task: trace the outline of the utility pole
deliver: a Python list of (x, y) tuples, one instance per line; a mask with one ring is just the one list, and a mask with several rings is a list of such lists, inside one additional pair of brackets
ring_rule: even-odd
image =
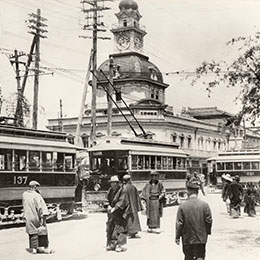
[[(85, 15), (86, 24), (83, 26), (83, 30), (88, 30), (92, 31), (92, 36), (81, 36), (84, 38), (88, 38), (92, 39), (92, 48), (93, 52), (92, 63), (92, 71), (96, 76), (97, 66), (97, 40), (100, 39), (106, 40), (111, 38), (107, 37), (98, 37), (98, 32), (105, 32), (104, 24), (98, 21), (102, 17), (100, 14), (101, 11), (111, 9), (104, 6), (104, 1), (112, 1), (110, 0), (82, 0), (83, 8), (82, 10)], [(90, 141), (92, 145), (94, 141), (96, 136), (96, 104), (97, 84), (97, 80), (93, 75), (92, 80), (92, 90), (91, 113), (91, 126)], [(88, 8), (84, 5), (87, 4)]]
[(21, 52), (17, 53), (19, 52), (15, 49), (14, 51), (14, 55), (12, 56), (10, 56), (10, 61), (12, 65), (15, 64), (15, 69), (17, 85), (17, 104), (15, 116), (16, 121), (16, 125), (20, 127), (24, 127), (23, 112), (23, 95), (21, 87), (21, 83), (20, 68), (19, 66), (20, 64), (25, 65), (25, 63), (20, 61), (19, 60), (20, 57), (25, 56), (25, 53)]
[(108, 84), (107, 97), (108, 106), (107, 107), (107, 135), (110, 136), (112, 131), (112, 113), (113, 103), (112, 98), (111, 100), (113, 90), (112, 89), (114, 73), (114, 62), (112, 57), (110, 57), (109, 62), (109, 79), (111, 83), (112, 84)]
[(41, 27), (46, 27), (46, 24), (42, 23), (47, 20), (41, 16), (41, 10), (37, 8), (37, 14), (31, 14), (29, 15), (33, 18), (29, 20), (30, 24), (29, 28), (33, 30), (28, 33), (30, 33), (34, 35), (35, 43), (35, 68), (34, 87), (33, 108), (33, 128), (37, 130), (38, 120), (38, 106), (39, 80), (39, 76), (40, 70), (39, 72), (40, 54), (40, 38), (48, 38), (42, 34), (47, 32), (48, 31), (44, 29)]

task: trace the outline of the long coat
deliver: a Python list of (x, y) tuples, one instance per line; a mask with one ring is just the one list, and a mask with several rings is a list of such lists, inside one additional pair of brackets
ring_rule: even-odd
[(116, 210), (112, 213), (108, 212), (107, 231), (107, 245), (113, 244), (111, 245), (115, 246), (118, 245), (122, 245), (126, 243), (126, 223), (127, 225), (126, 219), (128, 214), (127, 211), (128, 206), (128, 201), (126, 198), (126, 191), (125, 187), (119, 187), (115, 192), (111, 187), (108, 191), (107, 198), (110, 206)]
[(142, 206), (139, 194), (136, 187), (132, 184), (131, 183), (127, 183), (125, 184), (126, 194), (126, 198), (128, 201), (128, 206), (126, 210), (127, 214), (127, 230), (128, 234), (134, 234), (141, 230), (140, 222), (139, 219), (138, 212), (142, 210)]
[(41, 195), (34, 190), (28, 190), (23, 193), (23, 203), (24, 215), (26, 222), (26, 232), (31, 235), (36, 234), (38, 234), (38, 228), (40, 227), (41, 223), (41, 219), (43, 215), (48, 215), (49, 213), (46, 205)]
[(176, 224), (176, 239), (180, 239), (181, 236), (183, 245), (196, 244), (206, 244), (208, 235), (211, 234), (212, 220), (212, 215), (209, 206), (206, 202), (200, 200), (196, 197), (190, 197), (188, 200), (180, 205), (177, 213)]
[(163, 204), (161, 200), (161, 198), (163, 198), (165, 193), (164, 190), (163, 184), (159, 181), (154, 181), (150, 180), (145, 186), (142, 191), (141, 196), (146, 202), (146, 207), (147, 207), (146, 211), (147, 217), (147, 224), (149, 228), (159, 228), (160, 226), (160, 217), (162, 217), (163, 211)]

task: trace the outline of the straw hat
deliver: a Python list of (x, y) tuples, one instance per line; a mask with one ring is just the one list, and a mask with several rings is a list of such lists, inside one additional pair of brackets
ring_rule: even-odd
[(123, 180), (130, 180), (131, 178), (132, 177), (128, 174), (127, 174), (123, 176)]
[(223, 174), (222, 177), (223, 179), (228, 181), (232, 182), (233, 180), (230, 174)]
[(114, 175), (113, 177), (112, 175), (109, 181), (110, 183), (113, 182), (119, 182), (119, 180), (118, 176)]

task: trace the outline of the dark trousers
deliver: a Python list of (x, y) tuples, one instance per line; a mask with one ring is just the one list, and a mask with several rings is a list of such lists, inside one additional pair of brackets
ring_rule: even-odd
[(205, 244), (186, 244), (188, 245), (183, 245), (183, 252), (185, 256), (184, 260), (188, 260), (205, 259), (205, 252), (206, 252), (205, 248)]

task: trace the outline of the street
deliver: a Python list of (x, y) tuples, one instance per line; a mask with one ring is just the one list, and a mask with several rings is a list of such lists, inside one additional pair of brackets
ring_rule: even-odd
[[(124, 260), (133, 259), (147, 259), (152, 260), (165, 259), (183, 259), (182, 246), (178, 246), (174, 243), (175, 227), (175, 219), (178, 206), (165, 208), (162, 223), (162, 228), (163, 232), (160, 234), (151, 234), (146, 232), (146, 216), (140, 215), (143, 231), (140, 233), (141, 239), (129, 239), (127, 246), (128, 250), (122, 253), (118, 253), (111, 251), (107, 252), (105, 249), (105, 230), (106, 214), (102, 213), (90, 213), (87, 218), (78, 220), (72, 220), (56, 223), (48, 224), (50, 244), (50, 247), (55, 249), (55, 253), (51, 255), (31, 255), (25, 250), (28, 246), (28, 238), (23, 227), (1, 230), (0, 233), (0, 254), (1, 260), (23, 260), (38, 259), (43, 260), (47, 259), (70, 260), (92, 260), (111, 259), (115, 260), (124, 258)], [(237, 219), (232, 219), (225, 213), (225, 205), (220, 198), (220, 194), (207, 194), (203, 199), (209, 203), (212, 210), (213, 218), (213, 229), (207, 245), (207, 259), (215, 260), (219, 259), (224, 260), (244, 260), (259, 259), (260, 255), (260, 214), (258, 208), (257, 217), (251, 218), (243, 213), (241, 218)]]

